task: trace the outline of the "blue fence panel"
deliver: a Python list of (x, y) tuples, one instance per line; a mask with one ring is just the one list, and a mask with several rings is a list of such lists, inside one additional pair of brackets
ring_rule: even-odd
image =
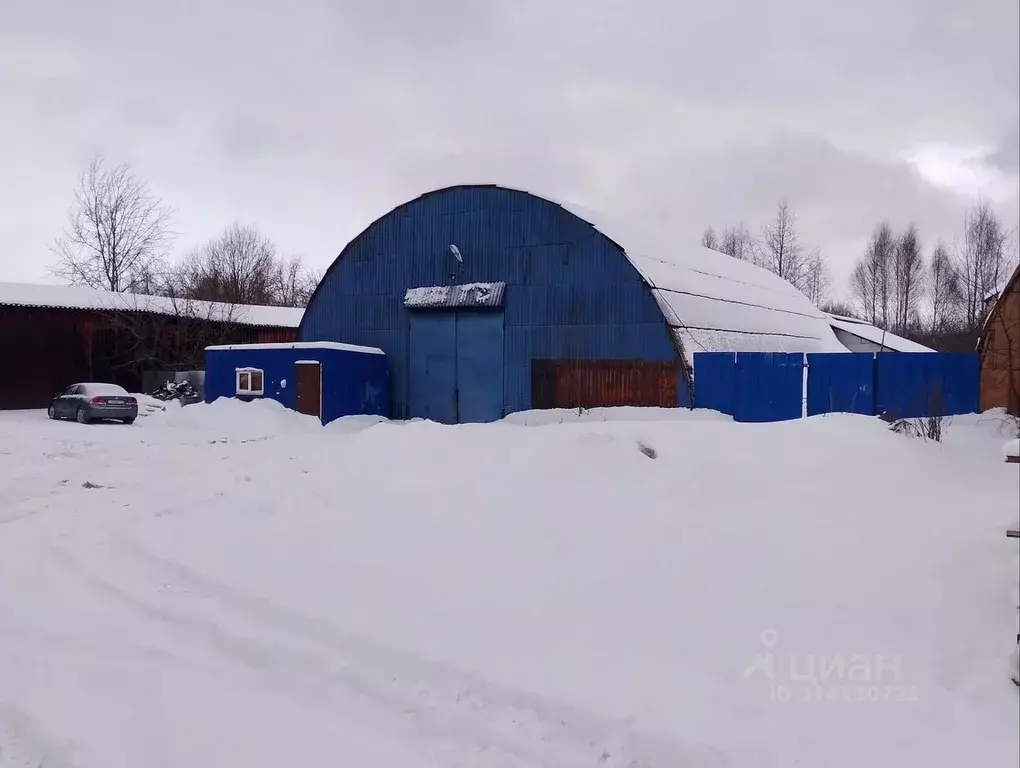
[(798, 418), (802, 417), (803, 399), (804, 356), (800, 353), (736, 353), (734, 420), (742, 422), (769, 422)]
[(975, 354), (929, 353), (881, 353), (876, 355), (875, 374), (875, 410), (879, 414), (888, 412), (902, 418), (909, 418), (933, 415), (951, 415), (977, 412), (979, 405), (979, 386), (980, 370), (979, 357)]
[(735, 375), (735, 353), (711, 353), (701, 352), (694, 354), (694, 402), (696, 407), (715, 410), (730, 415), (734, 415)]
[(835, 412), (875, 415), (875, 353), (808, 353), (807, 416)]
[[(979, 357), (971, 354), (915, 353), (848, 353), (808, 355), (807, 415), (843, 412), (871, 415), (889, 412), (904, 418), (977, 412), (979, 402)], [(713, 409), (733, 416), (737, 422), (771, 422), (802, 417), (803, 399), (804, 355), (796, 353), (695, 353), (694, 399), (696, 407)]]

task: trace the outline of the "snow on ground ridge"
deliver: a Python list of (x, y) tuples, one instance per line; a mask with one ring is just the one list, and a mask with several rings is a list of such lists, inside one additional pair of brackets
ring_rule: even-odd
[[(709, 412), (642, 409), (518, 414), (501, 424), (452, 426), (355, 418), (324, 427), (274, 405), (227, 401), (157, 412), (131, 426), (50, 422), (39, 412), (0, 415), (0, 760), (75, 767), (336, 765), (338, 758), (360, 765), (662, 768), (668, 766), (1016, 765), (1017, 691), (1008, 678), (1015, 629), (1015, 543), (1002, 533), (1016, 524), (1016, 467), (1004, 463), (1002, 416), (955, 417), (942, 446), (891, 433), (879, 420), (844, 414), (749, 426)], [(878, 700), (853, 699), (860, 686), (845, 673), (854, 654), (898, 670), (899, 680), (876, 680)], [(824, 657), (832, 675), (808, 684), (800, 675)], [(754, 670), (771, 653), (771, 678)]]

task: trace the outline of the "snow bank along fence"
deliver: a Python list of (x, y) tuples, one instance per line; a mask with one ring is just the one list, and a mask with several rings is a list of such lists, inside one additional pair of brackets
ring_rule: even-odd
[(977, 412), (979, 408), (980, 358), (974, 354), (922, 353), (710, 353), (694, 353), (694, 402), (696, 407), (718, 410), (744, 422), (771, 422), (833, 412), (843, 412), (870, 415), (888, 414), (903, 418), (950, 415)]

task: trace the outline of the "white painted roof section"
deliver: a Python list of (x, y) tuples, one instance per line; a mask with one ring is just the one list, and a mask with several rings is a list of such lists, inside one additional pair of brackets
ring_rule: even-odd
[(367, 354), (385, 354), (380, 348), (335, 342), (319, 341), (313, 342), (271, 343), (261, 343), (226, 345), (214, 345), (205, 347), (206, 350), (220, 351), (229, 350), (302, 350), (319, 349), (339, 351), (346, 351)]
[(935, 352), (935, 350), (892, 333), (876, 327), (862, 320), (835, 315), (829, 315), (831, 325), (847, 333), (855, 335), (867, 341), (887, 347), (892, 351), (903, 352)]
[(261, 306), (220, 303), (105, 291), (85, 287), (19, 283), (0, 282), (0, 305), (107, 311), (138, 311), (162, 315), (190, 317), (253, 326), (295, 328), (299, 326), (304, 310), (299, 308)]
[(760, 267), (699, 246), (678, 243), (674, 233), (658, 232), (654, 227), (621, 223), (604, 214), (571, 204), (559, 203), (562, 207), (589, 223), (620, 246), (648, 284), (691, 363), (696, 351), (722, 352), (751, 351), (774, 352), (847, 352), (832, 330), (827, 316), (789, 282)]

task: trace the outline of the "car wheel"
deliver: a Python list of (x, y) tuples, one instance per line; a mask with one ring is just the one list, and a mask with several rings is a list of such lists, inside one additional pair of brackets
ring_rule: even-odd
[(122, 420), (124, 424), (129, 425), (133, 424), (135, 420), (135, 417), (130, 417)]
[(48, 419), (57, 419), (55, 407), (51, 404), (47, 409)]
[(91, 420), (83, 407), (79, 407), (76, 412), (76, 421), (81, 424), (88, 424)]

